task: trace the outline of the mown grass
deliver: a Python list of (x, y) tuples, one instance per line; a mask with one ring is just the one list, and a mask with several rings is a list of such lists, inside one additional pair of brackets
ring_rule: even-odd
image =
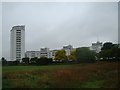
[(116, 62), (98, 62), (100, 63), (88, 64), (83, 64), (65, 65), (57, 65), (39, 66), (6, 66), (2, 68), (2, 74), (3, 84), (2, 82), (3, 88), (117, 88), (118, 86), (118, 63)]

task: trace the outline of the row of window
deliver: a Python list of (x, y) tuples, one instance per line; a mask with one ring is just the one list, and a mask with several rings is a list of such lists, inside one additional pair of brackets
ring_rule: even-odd
[(21, 57), (16, 57), (17, 60), (20, 60)]
[(16, 53), (16, 56), (20, 56), (21, 54), (20, 53)]
[(22, 35), (18, 34), (17, 33), (16, 38), (20, 38), (21, 36)]
[(47, 53), (39, 53), (42, 54), (49, 54)]
[(16, 34), (17, 38), (19, 36), (20, 38), (21, 34)]
[(49, 56), (47, 55), (40, 55), (43, 56)]
[(20, 30), (15, 30), (18, 31), (22, 31)]
[(21, 33), (21, 31), (17, 31), (16, 33)]
[(19, 44), (17, 44), (16, 47), (21, 47), (21, 45)]
[(21, 40), (16, 40), (16, 42), (21, 42)]
[(20, 54), (16, 54), (17, 57), (20, 57), (22, 55)]
[(20, 50), (22, 48), (18, 47), (17, 46), (16, 50)]
[(17, 32), (16, 35), (21, 35), (21, 32)]
[(21, 43), (16, 43), (16, 47), (19, 46), (17, 47), (21, 46)]
[(16, 37), (16, 39), (21, 39), (21, 37)]
[(16, 51), (21, 51), (21, 49), (20, 48), (16, 48)]
[(16, 38), (16, 40), (22, 40), (20, 38)]
[(21, 37), (16, 37), (16, 39), (21, 39)]
[(16, 52), (21, 52), (21, 49), (16, 48)]
[(16, 32), (16, 35), (21, 35), (21, 32)]
[(17, 45), (21, 45), (21, 42), (16, 42)]

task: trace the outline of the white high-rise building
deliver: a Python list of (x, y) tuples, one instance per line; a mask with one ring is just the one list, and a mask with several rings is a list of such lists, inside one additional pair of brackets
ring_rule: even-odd
[(11, 44), (10, 51), (11, 49), (10, 54), (11, 61), (20, 61), (25, 55), (25, 26), (23, 25), (19, 26), (13, 26), (11, 32)]

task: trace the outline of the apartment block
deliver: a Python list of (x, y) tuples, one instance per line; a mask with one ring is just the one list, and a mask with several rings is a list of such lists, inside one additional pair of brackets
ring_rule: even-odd
[(11, 61), (19, 61), (24, 57), (25, 53), (25, 26), (23, 25), (19, 26), (13, 26), (10, 32), (11, 33), (10, 42), (10, 55)]

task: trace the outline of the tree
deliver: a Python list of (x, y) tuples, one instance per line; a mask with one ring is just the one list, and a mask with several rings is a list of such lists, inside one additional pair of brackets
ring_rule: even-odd
[(112, 42), (108, 42), (104, 43), (102, 48), (100, 49), (102, 50), (106, 50), (111, 49), (114, 45), (113, 46)]
[(27, 57), (23, 58), (22, 57), (22, 62), (26, 64), (29, 64), (29, 58)]
[(45, 65), (53, 63), (52, 62), (52, 58), (40, 57), (42, 58), (37, 59), (36, 63), (39, 65)]
[(5, 65), (7, 65), (7, 61), (3, 56), (1, 59), (3, 67)]
[(76, 51), (76, 57), (78, 62), (85, 63), (90, 63), (95, 62), (95, 52), (88, 49), (90, 48), (87, 47), (83, 47), (81, 48), (77, 48)]
[(66, 51), (64, 50), (58, 50), (55, 54), (55, 60), (57, 60), (62, 61), (67, 60)]
[(70, 60), (75, 61), (76, 59), (76, 50), (72, 50), (69, 56), (68, 57)]
[(36, 63), (38, 59), (39, 58), (35, 57), (30, 59), (30, 63), (35, 64), (36, 64)]
[(102, 48), (100, 53), (99, 54), (99, 58), (103, 58), (103, 60), (119, 60), (120, 58), (120, 51), (119, 44), (118, 44), (104, 43), (103, 48)]
[(114, 44), (112, 48), (111, 49), (111, 57), (113, 58), (114, 57), (116, 59), (120, 59), (120, 49), (118, 44)]

